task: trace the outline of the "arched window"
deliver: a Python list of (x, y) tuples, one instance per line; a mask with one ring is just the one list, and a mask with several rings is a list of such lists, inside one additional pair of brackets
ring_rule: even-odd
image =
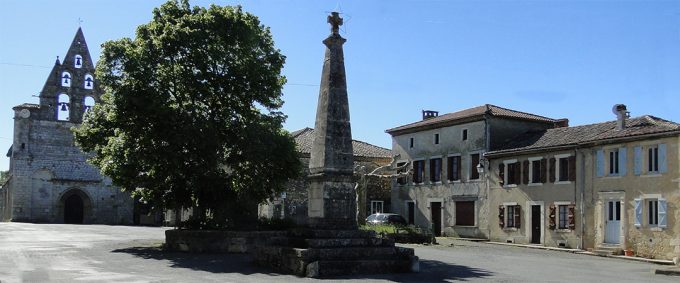
[(94, 80), (92, 75), (88, 74), (85, 75), (84, 84), (84, 88), (87, 89), (93, 89), (94, 84)]
[(62, 73), (61, 80), (61, 86), (66, 87), (70, 87), (71, 85), (71, 77), (70, 73), (65, 71), (65, 72)]
[(74, 64), (75, 68), (81, 68), (83, 63), (83, 59), (81, 55), (75, 55)]
[(91, 110), (94, 105), (95, 105), (95, 101), (93, 97), (89, 96), (86, 96), (84, 100), (84, 111), (85, 113)]
[(63, 93), (58, 96), (57, 113), (57, 120), (62, 121), (68, 121), (69, 119), (70, 108), (69, 103), (69, 96)]

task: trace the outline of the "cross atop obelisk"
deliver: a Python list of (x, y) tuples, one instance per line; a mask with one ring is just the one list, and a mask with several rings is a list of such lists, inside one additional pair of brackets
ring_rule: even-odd
[(341, 18), (340, 17), (338, 12), (332, 12), (330, 13), (332, 14), (327, 17), (327, 22), (331, 24), (331, 30), (332, 34), (339, 34), (339, 26), (343, 25), (343, 19)]
[(319, 92), (313, 144), (310, 156), (310, 187), (308, 191), (308, 207), (309, 225), (314, 228), (327, 229), (357, 229), (356, 210), (356, 195), (354, 187), (353, 172), (354, 163), (348, 99), (344, 64), (343, 45), (346, 40), (339, 35), (338, 30), (343, 21), (338, 12), (333, 12), (328, 17), (328, 22), (331, 26), (331, 34), (323, 42), (326, 47)]

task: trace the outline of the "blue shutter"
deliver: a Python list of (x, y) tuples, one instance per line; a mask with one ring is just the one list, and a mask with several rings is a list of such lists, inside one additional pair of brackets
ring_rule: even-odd
[(600, 149), (601, 150), (597, 150), (596, 155), (596, 173), (597, 177), (603, 177), (605, 169), (604, 168), (604, 151)]
[(637, 175), (641, 175), (642, 173), (642, 147), (640, 146), (635, 146), (634, 149), (634, 174)]
[(635, 224), (634, 224), (637, 228), (641, 227), (642, 210), (641, 199), (637, 198), (635, 199), (634, 200), (635, 220)]
[(666, 144), (659, 144), (658, 147), (659, 161), (658, 159), (659, 165), (659, 173), (665, 173), (667, 172), (666, 153)]
[(627, 148), (625, 147), (623, 147), (619, 149), (619, 175), (621, 176), (625, 176), (627, 173)]
[(666, 214), (667, 208), (667, 203), (666, 199), (663, 199), (659, 198), (658, 201), (658, 219), (659, 219), (658, 223), (658, 227), (662, 228), (666, 228), (667, 226), (667, 216), (666, 218), (667, 212)]

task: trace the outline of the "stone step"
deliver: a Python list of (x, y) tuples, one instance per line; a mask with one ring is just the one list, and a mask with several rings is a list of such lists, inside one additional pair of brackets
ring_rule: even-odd
[(618, 245), (616, 246), (601, 245), (596, 247), (593, 251), (595, 254), (603, 256), (615, 255), (619, 255), (623, 253), (623, 250)]
[(347, 260), (378, 259), (386, 259), (405, 258), (409, 256), (408, 254), (404, 254), (401, 250), (394, 247), (348, 247), (344, 248), (331, 248), (311, 249), (307, 249), (305, 255), (308, 262), (315, 261), (320, 259), (329, 260)]
[(409, 259), (393, 259), (389, 260), (383, 259), (379, 260), (375, 259), (355, 260), (322, 260), (309, 263), (306, 268), (306, 276), (315, 278), (341, 275), (360, 274), (393, 273), (418, 272), (419, 269), (417, 257)]
[(306, 229), (300, 228), (302, 229), (293, 229), (288, 231), (288, 236), (293, 238), (318, 239), (328, 239), (351, 238), (371, 238), (376, 237), (375, 231), (367, 230), (318, 230)]
[(395, 242), (391, 239), (377, 238), (371, 238), (367, 239), (361, 238), (345, 238), (343, 239), (334, 238), (330, 239), (306, 239), (304, 240), (308, 248), (324, 248), (347, 247), (393, 247)]

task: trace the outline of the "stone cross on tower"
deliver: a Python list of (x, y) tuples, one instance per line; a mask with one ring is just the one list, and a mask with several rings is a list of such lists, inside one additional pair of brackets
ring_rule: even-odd
[(332, 33), (323, 42), (326, 47), (319, 94), (315, 126), (315, 135), (312, 147), (309, 166), (310, 170), (310, 186), (308, 190), (308, 206), (309, 226), (320, 229), (357, 229), (357, 206), (353, 175), (354, 164), (350, 121), (343, 51), (342, 46), (346, 40), (338, 34), (338, 27), (343, 23), (337, 12), (333, 12), (328, 18)]
[(331, 15), (328, 16), (327, 21), (327, 22), (331, 24), (332, 27), (331, 28), (332, 34), (339, 34), (339, 26), (343, 25), (343, 19), (339, 17), (339, 13), (337, 12), (332, 12)]

